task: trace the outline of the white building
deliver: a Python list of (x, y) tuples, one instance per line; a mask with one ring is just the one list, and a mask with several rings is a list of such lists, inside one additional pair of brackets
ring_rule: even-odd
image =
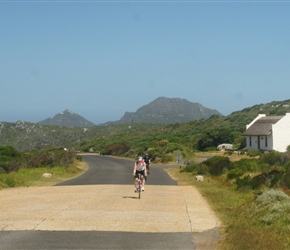
[(264, 114), (259, 114), (250, 124), (246, 125), (246, 130), (243, 134), (246, 138), (246, 144), (248, 150), (277, 151), (281, 152), (285, 152), (290, 144), (290, 113), (286, 113), (286, 116), (267, 116)]

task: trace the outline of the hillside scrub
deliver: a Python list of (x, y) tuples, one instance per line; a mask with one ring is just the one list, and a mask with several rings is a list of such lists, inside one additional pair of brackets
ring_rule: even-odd
[(209, 174), (213, 176), (217, 176), (232, 184), (236, 185), (237, 189), (245, 189), (249, 188), (254, 190), (258, 190), (265, 187), (274, 188), (281, 188), (285, 190), (290, 189), (290, 156), (289, 152), (281, 153), (275, 151), (268, 153), (261, 153), (260, 158), (244, 158), (237, 161), (230, 161), (229, 157), (225, 156), (214, 156), (204, 161), (198, 163), (192, 162), (181, 169), (181, 172), (191, 172), (194, 174)]
[[(111, 154), (109, 146), (126, 144), (121, 150), (113, 150), (112, 154), (120, 154), (117, 156), (125, 156), (136, 157), (137, 153), (146, 151), (150, 148), (157, 147), (156, 143), (162, 140), (177, 144), (192, 151), (207, 151), (210, 149), (216, 149), (217, 145), (224, 143), (229, 143), (233, 144), (235, 150), (243, 150), (246, 146), (246, 141), (243, 135), (247, 125), (263, 110), (264, 115), (284, 115), (288, 112), (284, 105), (289, 104), (289, 100), (279, 102), (275, 101), (270, 103), (257, 105), (234, 112), (227, 116), (212, 115), (207, 119), (203, 119), (193, 120), (189, 122), (170, 124), (160, 124), (150, 123), (150, 119), (145, 123), (131, 121), (126, 124), (110, 124), (86, 127), (70, 127), (37, 124), (21, 121), (14, 123), (1, 122), (0, 146), (9, 145), (13, 146), (16, 150), (22, 152), (34, 150), (47, 150), (51, 148), (58, 148), (64, 145), (77, 151), (89, 152), (89, 151), (106, 153)], [(172, 154), (163, 152), (159, 154)]]
[[(180, 171), (180, 168), (171, 168), (166, 171), (182, 185), (192, 185), (196, 187), (219, 218), (223, 224), (220, 229), (221, 239), (218, 243), (216, 249), (226, 250), (230, 250), (234, 249), (239, 250), (249, 249), (253, 250), (268, 249), (290, 249), (289, 227), (290, 201), (289, 196), (285, 194), (282, 189), (276, 188), (263, 188), (258, 191), (247, 189), (238, 189), (234, 183), (228, 181), (221, 176), (204, 175), (204, 181), (196, 181), (195, 176), (195, 172)], [(187, 170), (192, 169), (188, 165)]]
[[(290, 239), (288, 236), (290, 232), (290, 197), (288, 197), (290, 185), (290, 156), (289, 151), (285, 153), (273, 152), (267, 153), (260, 152), (260, 158), (248, 158), (230, 162), (227, 157), (221, 156), (216, 156), (199, 163), (192, 163), (179, 170), (180, 175), (178, 176), (181, 180), (196, 186), (206, 198), (223, 222), (223, 234), (224, 238), (219, 245), (219, 249), (290, 249)], [(196, 182), (194, 176), (198, 174), (203, 174), (206, 181), (202, 182)]]
[(52, 149), (44, 151), (17, 152), (12, 146), (0, 146), (0, 188), (14, 187), (19, 186), (29, 186), (31, 182), (44, 181), (42, 174), (45, 173), (51, 173), (54, 178), (45, 181), (48, 183), (54, 182), (56, 183), (61, 180), (58, 178), (68, 178), (83, 172), (75, 166), (80, 165), (77, 160), (81, 160), (75, 153), (62, 149)]
[(44, 151), (35, 151), (19, 152), (11, 146), (0, 146), (0, 173), (9, 173), (24, 168), (37, 168), (45, 166), (49, 167), (60, 166), (65, 166), (73, 162), (77, 155), (73, 152), (70, 152), (62, 148), (58, 149), (51, 149)]

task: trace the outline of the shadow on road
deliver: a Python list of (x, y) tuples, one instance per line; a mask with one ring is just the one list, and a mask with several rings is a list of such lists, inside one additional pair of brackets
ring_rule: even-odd
[(133, 196), (123, 196), (123, 198), (128, 198), (135, 199), (139, 199), (139, 197)]

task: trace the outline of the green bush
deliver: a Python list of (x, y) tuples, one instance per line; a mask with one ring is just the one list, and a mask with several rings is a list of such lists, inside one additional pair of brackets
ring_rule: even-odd
[(283, 177), (284, 173), (285, 172), (281, 171), (275, 169), (267, 173), (262, 173), (252, 178), (252, 185), (253, 189), (257, 189), (264, 186), (268, 187), (268, 188), (277, 186), (277, 185)]
[(230, 179), (228, 180), (234, 179), (243, 175), (244, 173), (242, 169), (231, 169), (227, 174), (227, 179)]
[(238, 177), (237, 179), (236, 177), (236, 181), (237, 189), (239, 190), (243, 190), (252, 189), (252, 184), (251, 177), (248, 175), (242, 178)]
[(290, 188), (290, 169), (287, 169), (281, 180), (281, 184), (284, 186), (286, 186), (289, 190)]
[(286, 161), (283, 165), (284, 169), (286, 170), (290, 170), (290, 160)]
[(259, 156), (263, 153), (259, 150), (250, 150), (247, 154), (248, 156), (253, 157)]
[(200, 164), (198, 164), (196, 168), (196, 173), (200, 175), (205, 175), (209, 173), (209, 169), (207, 165), (202, 163)]
[(195, 172), (197, 167), (197, 164), (191, 164), (189, 165), (184, 167), (180, 170), (181, 174), (183, 172)]
[(270, 172), (272, 168), (269, 164), (265, 163), (260, 163), (258, 169), (259, 167), (259, 171), (262, 172)]
[(108, 155), (114, 155), (119, 156), (125, 153), (130, 150), (130, 145), (129, 145), (125, 143), (121, 143), (119, 144), (111, 145), (107, 147), (107, 151), (106, 149)]
[(234, 132), (230, 127), (220, 126), (221, 127), (212, 128), (205, 130), (201, 134), (201, 136), (197, 143), (198, 149), (202, 151), (204, 151), (207, 149), (213, 148), (216, 149), (216, 147), (220, 144), (225, 143), (223, 142), (232, 143), (234, 140)]
[[(28, 151), (21, 154), (16, 154), (13, 150), (9, 149), (8, 151), (10, 155), (15, 155), (11, 157), (4, 155), (0, 155), (0, 164), (1, 172), (5, 171), (6, 174), (17, 171), (23, 168), (39, 168), (45, 166), (51, 167), (56, 166), (66, 166), (74, 161), (76, 155), (74, 152), (70, 152), (66, 151), (62, 148), (58, 149), (52, 149), (44, 151)], [(2, 150), (2, 153), (7, 152)]]
[(16, 157), (20, 156), (20, 154), (16, 149), (11, 146), (0, 146), (0, 154), (1, 156)]
[(11, 188), (16, 186), (16, 183), (13, 177), (14, 176), (12, 176), (8, 174), (0, 174), (0, 188)]
[(203, 164), (207, 165), (209, 169), (209, 173), (212, 175), (216, 176), (220, 175), (224, 173), (230, 169), (230, 159), (227, 157), (219, 156), (215, 156), (211, 158), (210, 158), (203, 162)]
[(31, 157), (28, 162), (29, 167), (34, 168), (38, 168), (44, 166), (48, 166), (53, 165), (53, 164), (56, 159), (56, 155), (52, 152), (43, 152), (39, 154)]
[(242, 160), (231, 162), (230, 165), (230, 169), (239, 169), (243, 171), (244, 172), (256, 172), (258, 169), (258, 160), (256, 159), (240, 159)]
[(78, 161), (82, 161), (83, 159), (81, 155), (77, 155), (76, 158)]
[(10, 172), (18, 169), (17, 163), (17, 159), (20, 158), (21, 154), (12, 147), (10, 146), (0, 146), (0, 167), (2, 172), (5, 171), (5, 173), (9, 173)]
[(173, 159), (172, 155), (168, 155), (164, 154), (162, 155), (161, 156), (161, 160), (159, 160), (163, 163), (166, 163), (174, 161), (173, 160)]
[(169, 143), (166, 148), (165, 151), (166, 154), (171, 153), (172, 153), (177, 150), (182, 150), (182, 148), (180, 144), (173, 143)]
[(273, 151), (271, 152), (262, 154), (259, 160), (262, 163), (266, 163), (273, 166), (273, 165), (277, 165), (281, 163), (281, 153), (277, 151)]

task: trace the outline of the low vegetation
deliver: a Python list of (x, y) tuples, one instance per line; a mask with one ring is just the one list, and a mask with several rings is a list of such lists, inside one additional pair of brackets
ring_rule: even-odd
[[(0, 189), (23, 186), (38, 186), (53, 185), (76, 176), (82, 174), (87, 167), (85, 163), (81, 161), (81, 158), (74, 153), (69, 152), (63, 149), (53, 149), (45, 151), (35, 151), (22, 153), (17, 151), (12, 146), (2, 146), (0, 149)], [(52, 174), (50, 178), (43, 177), (44, 173)]]
[[(222, 238), (217, 247), (219, 249), (290, 249), (290, 197), (288, 196), (290, 185), (290, 153), (289, 148), (286, 153), (273, 152), (269, 153), (263, 153), (259, 152), (259, 156), (254, 152), (255, 158), (251, 157), (233, 161), (230, 161), (227, 156), (215, 156), (204, 161), (189, 164), (181, 169), (177, 168), (168, 170), (170, 175), (179, 180), (180, 184), (186, 184), (195, 185), (210, 205), (222, 222), (221, 234)], [(195, 175), (204, 175), (204, 182), (196, 181)]]

